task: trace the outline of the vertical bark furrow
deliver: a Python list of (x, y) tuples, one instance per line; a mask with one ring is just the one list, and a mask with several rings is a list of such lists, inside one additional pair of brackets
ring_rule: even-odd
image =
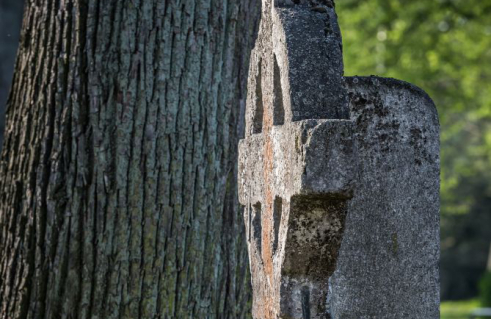
[(114, 0), (42, 0), (27, 4), (15, 79), (8, 107), (5, 139), (0, 168), (0, 318), (243, 318), (248, 311), (249, 292), (242, 223), (237, 207), (235, 180), (236, 130), (238, 99), (244, 96), (245, 80), (237, 78), (247, 73), (247, 60), (259, 11), (244, 0), (219, 1), (215, 0), (139, 0), (126, 2)]

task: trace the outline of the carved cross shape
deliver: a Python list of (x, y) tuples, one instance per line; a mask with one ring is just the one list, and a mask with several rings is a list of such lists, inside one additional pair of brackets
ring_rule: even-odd
[(253, 285), (253, 316), (257, 319), (273, 318), (304, 319), (327, 318), (439, 318), (439, 289), (438, 272), (439, 250), (439, 149), (438, 116), (433, 102), (423, 91), (405, 82), (379, 78), (343, 78), (342, 43), (332, 0), (278, 0), (273, 4), (267, 0), (263, 0), (262, 15), (258, 37), (251, 56), (245, 124), (245, 138), (239, 143), (239, 202), (243, 204)]
[(352, 195), (353, 164), (352, 123), (349, 119), (348, 94), (344, 84), (341, 39), (335, 11), (329, 3), (314, 6), (304, 3), (293, 5), (279, 4), (272, 9), (266, 2), (256, 47), (252, 51), (246, 111), (246, 137), (239, 144), (239, 193), (241, 204), (245, 206), (245, 217), (249, 243), (253, 286), (261, 288), (254, 291), (254, 318), (325, 318), (325, 305), (328, 289), (327, 280), (334, 270), (347, 210), (347, 201)]

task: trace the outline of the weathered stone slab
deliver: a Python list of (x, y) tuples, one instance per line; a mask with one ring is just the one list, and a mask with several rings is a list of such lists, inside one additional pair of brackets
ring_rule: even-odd
[(259, 34), (251, 59), (246, 110), (245, 137), (239, 144), (239, 199), (244, 209), (253, 285), (253, 318), (437, 318), (439, 294), (438, 283), (438, 207), (439, 172), (438, 145), (438, 118), (433, 104), (423, 91), (400, 81), (375, 78), (343, 78), (341, 37), (332, 1), (300, 1), (296, 4), (283, 0), (274, 4), (264, 0)]
[(352, 122), (345, 120), (307, 120), (273, 127), (267, 138), (262, 134), (254, 135), (241, 141), (239, 145), (239, 201), (245, 204), (245, 217), (254, 287), (259, 287), (254, 292), (254, 318), (302, 318), (302, 303), (305, 298), (300, 291), (309, 285), (309, 301), (320, 306), (319, 310), (309, 308), (312, 318), (324, 314), (327, 288), (327, 279), (334, 270), (337, 251), (341, 242), (341, 235), (347, 208), (347, 199), (352, 196), (353, 169), (350, 165), (353, 155), (352, 138)]
[[(302, 5), (283, 6), (275, 8), (274, 33), (284, 43), (286, 59), (281, 60), (288, 71), (288, 83), (290, 88), (292, 117), (293, 121), (308, 119), (349, 119), (346, 90), (342, 81), (343, 71), (342, 48), (341, 36), (334, 9), (327, 6), (313, 6), (306, 4)], [(281, 44), (274, 47), (281, 48)]]
[(335, 272), (330, 280), (331, 293), (328, 304), (333, 318), (439, 318), (439, 274), (438, 270), (439, 250), (439, 127), (436, 109), (432, 101), (423, 91), (408, 83), (390, 79), (356, 77), (347, 79), (352, 120), (356, 123), (354, 141), (359, 163), (358, 177), (352, 198), (349, 202), (344, 234)]

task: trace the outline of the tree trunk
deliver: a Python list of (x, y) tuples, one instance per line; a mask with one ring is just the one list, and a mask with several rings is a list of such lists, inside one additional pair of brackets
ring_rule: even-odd
[(236, 187), (236, 164), (239, 106), (244, 98), (249, 55), (256, 31), (260, 8), (255, 0), (29, 0), (26, 4), (21, 39), (12, 88), (7, 107), (5, 140), (0, 169), (0, 318), (243, 318), (249, 310), (250, 283), (242, 217), (237, 208)]

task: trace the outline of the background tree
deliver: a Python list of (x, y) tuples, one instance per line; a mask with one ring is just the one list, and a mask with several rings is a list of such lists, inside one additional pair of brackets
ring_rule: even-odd
[(7, 108), (5, 138), (0, 171), (0, 317), (8, 318), (243, 318), (248, 311), (250, 295), (247, 258), (242, 227), (243, 222), (236, 200), (236, 154), (239, 108), (243, 99), (249, 54), (256, 30), (259, 10), (257, 1), (239, 0), (29, 0), (26, 4), (15, 73)]
[(441, 274), (442, 278), (442, 298), (447, 299), (457, 299), (475, 296), (478, 288), (477, 282), (485, 270), (489, 245), (491, 238), (491, 159), (491, 38), (491, 0), (440, 0), (436, 1), (418, 0), (409, 1), (391, 0), (337, 0), (337, 7), (344, 38), (346, 74), (375, 74), (403, 79), (416, 84), (426, 90), (435, 101), (438, 108), (441, 122), (442, 164), (442, 230), (441, 234), (442, 244)]
[(23, 1), (0, 1), (0, 151), (2, 146), (4, 127), (4, 111), (12, 77), (15, 55), (18, 47), (23, 5)]

